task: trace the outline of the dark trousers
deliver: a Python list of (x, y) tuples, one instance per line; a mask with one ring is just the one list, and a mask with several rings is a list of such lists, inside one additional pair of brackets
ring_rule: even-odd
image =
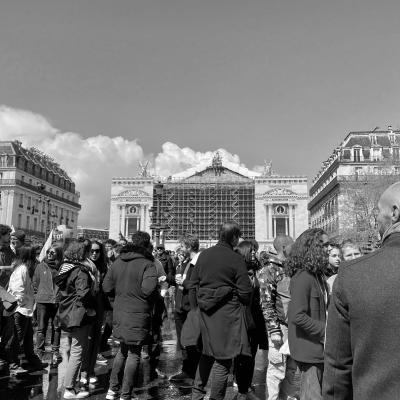
[(19, 360), (18, 356), (19, 352), (19, 346), (17, 333), (14, 318), (14, 314), (9, 316), (1, 316), (1, 331), (0, 352), (1, 356), (8, 364), (10, 368), (15, 368), (19, 366)]
[(255, 364), (255, 359), (258, 347), (258, 344), (255, 342), (250, 340), (251, 348), (251, 356), (241, 355), (237, 356), (234, 361), (234, 369), (236, 380), (238, 387), (238, 392), (243, 394), (248, 392), (252, 382), (254, 372)]
[(188, 312), (184, 311), (180, 312), (175, 312), (175, 323), (177, 335), (177, 347), (181, 350), (182, 354), (182, 371), (189, 375), (193, 379), (195, 376), (196, 372), (199, 361), (201, 355), (195, 346), (191, 346), (184, 348), (181, 343), (180, 339), (183, 325), (187, 318)]
[(96, 315), (94, 321), (89, 325), (88, 342), (86, 350), (83, 358), (82, 365), (82, 372), (83, 376), (88, 378), (95, 375), (94, 370), (96, 363), (97, 357), (99, 350), (101, 338), (101, 330), (103, 321), (104, 313), (104, 309), (103, 305), (101, 301), (101, 297), (99, 295), (96, 311)]
[(24, 353), (27, 360), (30, 361), (36, 357), (35, 352), (34, 354), (33, 335), (32, 318), (23, 315), (18, 312), (14, 312), (14, 319), (15, 325), (18, 341), (19, 347), (19, 351)]
[(213, 370), (213, 377), (211, 387), (210, 399), (217, 400), (223, 400), (225, 396), (229, 372), (232, 364), (232, 359), (224, 360), (216, 360), (215, 358), (202, 354), (200, 359), (195, 378), (192, 393), (192, 400), (201, 400), (205, 397), (206, 391), (205, 389), (210, 375), (211, 369)]
[(52, 351), (59, 351), (60, 343), (61, 332), (61, 328), (59, 324), (57, 312), (58, 312), (58, 304), (48, 303), (37, 303), (37, 319), (38, 323), (36, 345), (38, 351), (43, 352), (45, 351), (45, 347), (46, 335), (48, 327), (49, 321), (51, 321), (51, 337)]
[[(131, 394), (134, 384), (134, 380), (139, 366), (142, 346), (140, 345), (128, 345), (121, 342), (120, 344), (120, 348), (114, 359), (113, 366), (110, 378), (110, 389), (116, 392), (118, 392), (121, 387), (121, 393), (120, 399), (131, 399)], [(123, 375), (122, 382), (122, 388), (120, 383), (122, 374)]]

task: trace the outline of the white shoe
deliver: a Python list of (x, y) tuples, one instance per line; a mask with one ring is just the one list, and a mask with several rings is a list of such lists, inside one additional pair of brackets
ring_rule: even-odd
[(89, 379), (89, 383), (91, 384), (95, 384), (98, 383), (98, 378), (95, 376), (91, 376)]
[(64, 395), (64, 399), (80, 399), (89, 397), (89, 395), (90, 395), (88, 391), (84, 390), (77, 391), (76, 389), (65, 389)]
[(108, 390), (106, 395), (106, 399), (109, 400), (117, 400), (118, 394), (118, 392), (114, 392), (113, 390), (109, 389)]

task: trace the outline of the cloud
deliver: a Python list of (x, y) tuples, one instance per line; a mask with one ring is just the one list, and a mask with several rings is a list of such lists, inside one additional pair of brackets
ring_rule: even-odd
[[(151, 170), (154, 174), (165, 177), (178, 174), (190, 168), (198, 169), (209, 166), (216, 150), (199, 152), (186, 147), (182, 148), (172, 142), (167, 142), (162, 145), (162, 151), (154, 157), (146, 154), (136, 140), (128, 140), (122, 137), (110, 137), (101, 135), (85, 138), (78, 133), (70, 132), (62, 132), (55, 128), (47, 118), (41, 115), (30, 111), (16, 109), (5, 106), (0, 106), (0, 134), (1, 140), (20, 140), (24, 147), (36, 147), (53, 158), (65, 170), (75, 183), (77, 190), (81, 192), (80, 202), (82, 206), (78, 223), (83, 226), (98, 227), (108, 227), (109, 221), (110, 187), (112, 177), (136, 175), (139, 161), (147, 160), (151, 161)], [(240, 157), (224, 149), (219, 149), (225, 165), (245, 174), (253, 174), (240, 161)]]
[[(154, 160), (155, 166), (155, 171), (156, 175), (169, 176), (178, 174), (183, 171), (193, 168), (200, 169), (204, 168), (210, 165), (216, 150), (211, 151), (201, 152), (195, 151), (187, 147), (181, 148), (177, 145), (171, 142), (167, 142), (162, 145), (162, 152), (157, 155)], [(247, 170), (243, 164), (241, 164), (239, 156), (231, 153), (223, 148), (218, 150), (225, 164), (228, 164), (238, 166)]]
[(110, 137), (102, 135), (86, 138), (77, 133), (69, 132), (61, 132), (52, 126), (50, 122), (43, 116), (29, 111), (0, 106), (0, 134), (1, 140), (20, 140), (25, 148), (34, 146), (54, 158), (73, 180), (81, 194), (80, 202), (82, 206), (79, 218), (79, 224), (96, 227), (107, 227), (109, 223), (109, 208), (111, 177), (116, 176), (132, 174), (126, 171), (136, 171), (138, 162), (143, 159), (143, 150), (136, 140), (128, 140), (121, 137)]

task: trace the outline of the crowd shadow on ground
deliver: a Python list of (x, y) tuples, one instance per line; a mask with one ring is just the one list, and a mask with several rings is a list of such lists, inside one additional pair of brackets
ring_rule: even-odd
[[(57, 366), (51, 366), (51, 352), (47, 352), (44, 361), (50, 363), (45, 369), (16, 377), (6, 376), (0, 378), (0, 400), (58, 400), (63, 398), (63, 384), (66, 366), (67, 338), (64, 333), (61, 342), (61, 350), (64, 360)], [(143, 376), (149, 368), (147, 360), (142, 360), (138, 383), (135, 393), (140, 400), (161, 399), (176, 399), (189, 400), (191, 396), (191, 387), (180, 387), (172, 383), (167, 379), (159, 379), (143, 384), (146, 380)], [(181, 361), (181, 355), (176, 346), (176, 335), (174, 321), (170, 312), (168, 318), (164, 320), (163, 331), (163, 342), (159, 365), (159, 369), (169, 377), (180, 371)], [(119, 345), (115, 342), (110, 342), (111, 347), (109, 351), (103, 354), (108, 361), (107, 365), (96, 366), (95, 372), (99, 383), (90, 386), (90, 399), (95, 400), (104, 399), (108, 388), (109, 380), (113, 360)], [(257, 396), (261, 399), (265, 399), (265, 375), (266, 353), (261, 351), (257, 354), (255, 375), (253, 381)], [(234, 398), (237, 391), (232, 384), (234, 379), (230, 378), (226, 398), (230, 400)]]

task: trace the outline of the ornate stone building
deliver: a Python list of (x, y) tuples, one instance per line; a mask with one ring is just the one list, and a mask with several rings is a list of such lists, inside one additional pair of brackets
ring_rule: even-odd
[(343, 141), (323, 164), (321, 169), (313, 181), (310, 193), (309, 209), (311, 226), (323, 228), (332, 237), (342, 238), (351, 237), (359, 241), (370, 238), (376, 231), (376, 206), (381, 193), (392, 183), (399, 180), (400, 166), (399, 150), (400, 146), (400, 131), (395, 131), (389, 126), (387, 130), (381, 130), (354, 132), (350, 132)]
[(113, 178), (111, 190), (110, 226), (110, 238), (117, 239), (121, 236), (128, 237), (138, 229), (147, 231), (152, 234), (155, 241), (165, 243), (166, 247), (172, 249), (178, 245), (179, 237), (188, 232), (198, 234), (202, 246), (207, 247), (216, 243), (220, 224), (228, 220), (236, 220), (241, 227), (245, 238), (255, 238), (263, 249), (270, 245), (276, 235), (287, 234), (296, 237), (308, 226), (307, 197), (307, 178), (303, 176), (281, 176), (274, 173), (271, 168), (271, 164), (266, 164), (263, 175), (243, 167), (223, 160), (217, 152), (208, 165), (199, 166), (167, 178), (149, 177), (146, 170), (142, 171), (142, 176), (130, 178)]
[(79, 201), (80, 194), (75, 189), (75, 184), (68, 175), (53, 159), (34, 148), (25, 149), (19, 141), (0, 141), (0, 223), (14, 226), (15, 229), (21, 229), (25, 231), (28, 237), (35, 237), (42, 240), (47, 232), (60, 225), (64, 225), (69, 228), (76, 229), (79, 212), (81, 208)]

